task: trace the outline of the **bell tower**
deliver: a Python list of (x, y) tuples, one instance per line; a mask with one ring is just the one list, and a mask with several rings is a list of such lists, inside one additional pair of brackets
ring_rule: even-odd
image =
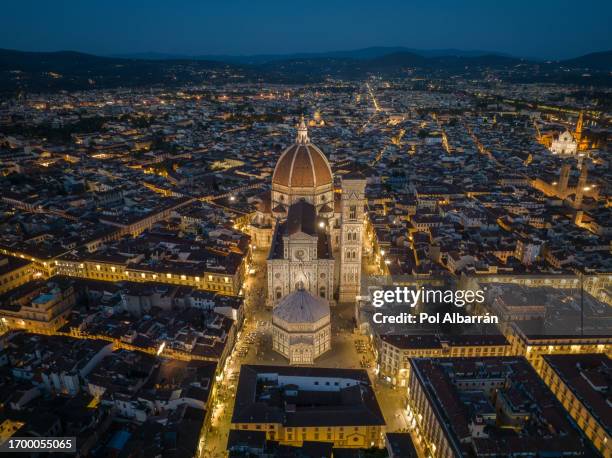
[(580, 175), (577, 184), (574, 201), (574, 208), (579, 209), (581, 208), (585, 190), (587, 182), (588, 170), (588, 164), (583, 164)]
[(569, 164), (565, 164), (561, 167), (560, 174), (558, 185), (558, 195), (563, 198), (564, 198), (567, 191), (568, 184), (569, 180), (570, 170), (571, 168)]
[(582, 140), (583, 128), (583, 111), (580, 111), (575, 130), (574, 136), (576, 141), (580, 144), (581, 140)]
[(342, 211), (341, 217), (340, 261), (339, 302), (355, 303), (356, 297), (360, 292), (361, 278), (362, 244), (364, 220), (365, 192), (366, 180), (364, 176), (353, 172), (346, 175), (342, 178), (341, 187), (342, 191), (341, 206)]

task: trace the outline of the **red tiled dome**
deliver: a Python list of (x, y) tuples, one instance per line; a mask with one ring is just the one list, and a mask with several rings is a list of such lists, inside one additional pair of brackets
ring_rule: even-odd
[(275, 168), (272, 179), (272, 183), (288, 187), (317, 187), (330, 184), (333, 182), (331, 169), (323, 153), (316, 146), (310, 144), (295, 144), (286, 149), (282, 154)]

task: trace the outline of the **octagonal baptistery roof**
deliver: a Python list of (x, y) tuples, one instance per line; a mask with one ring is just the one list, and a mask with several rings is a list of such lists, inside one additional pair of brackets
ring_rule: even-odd
[(314, 296), (304, 289), (299, 289), (289, 294), (283, 298), (273, 310), (273, 318), (279, 319), (291, 324), (313, 324), (330, 315), (330, 308), (328, 303), (324, 300)]
[(331, 168), (327, 159), (322, 151), (310, 142), (303, 116), (298, 129), (296, 142), (283, 151), (276, 165), (272, 178), (272, 185), (277, 185), (284, 186), (288, 188), (299, 188), (310, 187), (315, 188), (332, 184), (333, 180)]

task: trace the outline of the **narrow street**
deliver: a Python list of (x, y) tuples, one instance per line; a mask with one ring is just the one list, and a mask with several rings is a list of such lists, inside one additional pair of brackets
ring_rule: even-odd
[(266, 276), (265, 267), (267, 252), (263, 250), (253, 251), (251, 268), (256, 270), (254, 274), (247, 274), (244, 285), (245, 309), (245, 319), (243, 328), (239, 334), (232, 352), (227, 361), (223, 379), (217, 382), (217, 393), (210, 420), (210, 424), (205, 426), (205, 435), (201, 440), (201, 458), (214, 458), (226, 456), (226, 448), (237, 384), (241, 364), (258, 361), (258, 354), (265, 339), (264, 334), (267, 324), (270, 320), (270, 313), (265, 307)]

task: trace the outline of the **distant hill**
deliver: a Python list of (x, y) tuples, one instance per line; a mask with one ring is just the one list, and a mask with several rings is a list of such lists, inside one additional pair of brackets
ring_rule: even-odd
[[(35, 71), (41, 70), (50, 71), (58, 71), (71, 69), (77, 71), (88, 71), (93, 68), (113, 66), (118, 68), (131, 67), (153, 67), (158, 66), (158, 63), (151, 59), (145, 59), (106, 57), (72, 51), (42, 52), (31, 52), (3, 49), (0, 48), (0, 71), (5, 70), (14, 70), (16, 69), (24, 71), (30, 70)], [(199, 60), (200, 65), (207, 65), (211, 67), (222, 67), (224, 63)], [(184, 62), (189, 62), (193, 59), (183, 59)]]
[(380, 68), (383, 67), (410, 66), (428, 66), (435, 63), (434, 61), (418, 54), (411, 52), (402, 51), (384, 55), (370, 60), (369, 65)]
[(194, 60), (196, 56), (191, 56), (187, 54), (161, 53), (155, 52), (142, 52), (138, 53), (123, 53), (113, 54), (100, 57), (105, 57), (125, 59), (131, 59), (154, 60)]
[(104, 57), (70, 51), (48, 52), (28, 52), (0, 49), (0, 91), (33, 90), (40, 91), (51, 90), (71, 90), (159, 84), (172, 84), (196, 81), (205, 77), (207, 72), (227, 67), (226, 63), (203, 61), (161, 61), (138, 59), (127, 59)]
[(526, 83), (543, 82), (566, 84), (612, 86), (612, 51), (591, 54), (559, 62), (542, 62), (477, 51), (442, 50), (428, 51), (429, 56), (406, 48), (377, 47), (342, 52), (295, 54), (281, 60), (278, 56), (206, 56), (170, 58), (174, 55), (144, 53), (141, 58), (106, 57), (70, 51), (50, 52), (28, 52), (0, 49), (0, 92), (73, 90), (124, 86), (129, 87), (152, 85), (175, 85), (206, 82), (224, 83), (230, 81), (264, 81), (282, 83), (318, 83), (330, 77), (343, 78), (362, 78), (372, 75), (387, 77), (401, 77), (413, 75), (444, 79), (457, 76), (476, 79), (493, 70), (505, 81)]
[(576, 58), (562, 61), (560, 63), (571, 68), (577, 68), (594, 69), (608, 71), (612, 71), (612, 50), (608, 51), (587, 54)]
[(122, 61), (105, 57), (71, 51), (45, 52), (28, 52), (4, 49), (0, 49), (0, 70), (40, 71), (38, 70), (54, 71), (66, 69), (77, 69), (83, 66), (112, 65)]
[(251, 65), (264, 64), (277, 61), (285, 61), (297, 59), (319, 59), (332, 58), (341, 59), (346, 58), (360, 60), (372, 59), (396, 53), (412, 53), (424, 57), (453, 56), (472, 57), (486, 55), (492, 53), (487, 51), (472, 50), (446, 49), (423, 50), (403, 47), (370, 47), (362, 49), (339, 51), (304, 53), (278, 54), (234, 55), (187, 55), (149, 52), (145, 53), (118, 54), (110, 57), (163, 60), (184, 59), (217, 61), (238, 64), (246, 64)]

